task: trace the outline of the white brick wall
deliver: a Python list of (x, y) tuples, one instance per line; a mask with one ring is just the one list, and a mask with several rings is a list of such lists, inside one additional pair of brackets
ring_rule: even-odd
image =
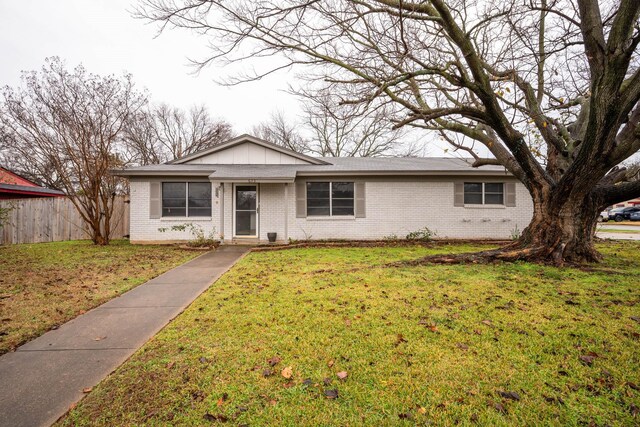
[[(366, 218), (295, 218), (295, 211), (290, 217), (289, 237), (293, 239), (306, 239), (309, 235), (313, 239), (343, 238), (348, 239), (379, 239), (393, 235), (403, 238), (409, 233), (427, 227), (440, 238), (509, 238), (516, 225), (520, 231), (529, 223), (533, 211), (531, 199), (525, 187), (520, 183), (516, 183), (516, 207), (495, 206), (454, 207), (454, 187), (453, 180), (432, 179), (390, 181), (379, 178), (365, 180), (366, 204)], [(473, 181), (483, 181), (474, 176)]]
[(134, 243), (166, 241), (184, 241), (192, 239), (192, 235), (187, 231), (180, 232), (176, 231), (170, 231), (160, 232), (158, 228), (170, 228), (174, 225), (189, 223), (201, 226), (207, 235), (213, 230), (214, 224), (219, 224), (219, 213), (220, 209), (215, 196), (215, 191), (212, 195), (213, 199), (212, 210), (212, 218), (171, 218), (149, 219), (149, 181), (133, 179), (130, 182), (130, 240)]
[[(289, 239), (379, 239), (393, 234), (403, 238), (408, 233), (426, 227), (436, 232), (438, 238), (509, 238), (516, 226), (521, 232), (528, 223), (532, 214), (532, 204), (529, 194), (521, 183), (516, 182), (516, 207), (493, 207), (487, 206), (453, 207), (453, 179), (424, 177), (414, 179), (364, 178), (366, 184), (366, 218), (296, 218), (295, 205), (295, 185), (289, 183), (286, 198), (284, 184), (260, 184), (260, 197), (259, 232), (260, 240), (267, 241), (267, 232), (277, 232), (279, 241)], [(131, 238), (132, 242), (187, 240), (192, 236), (185, 232), (158, 232), (158, 228), (189, 222), (201, 225), (208, 233), (214, 226), (219, 234), (221, 230), (225, 241), (231, 241), (233, 234), (233, 184), (224, 183), (224, 201), (221, 192), (216, 197), (216, 189), (220, 183), (213, 183), (212, 219), (149, 219), (149, 181), (131, 180)], [(224, 202), (224, 230), (221, 226), (220, 211)], [(481, 177), (474, 177), (472, 181), (483, 181)], [(494, 177), (484, 181), (495, 181)]]
[(260, 240), (267, 240), (267, 232), (276, 232), (278, 240), (285, 240), (285, 214), (288, 207), (290, 212), (294, 204), (285, 204), (285, 188), (284, 184), (260, 184), (260, 204), (259, 227)]

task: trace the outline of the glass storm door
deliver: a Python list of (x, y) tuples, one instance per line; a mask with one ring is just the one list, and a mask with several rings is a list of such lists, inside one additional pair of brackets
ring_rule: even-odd
[(235, 185), (235, 235), (243, 237), (257, 237), (257, 205), (257, 197), (258, 193), (256, 185)]

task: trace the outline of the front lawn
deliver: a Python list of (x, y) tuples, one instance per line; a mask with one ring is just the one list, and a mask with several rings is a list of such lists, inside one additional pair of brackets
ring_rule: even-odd
[(130, 245), (127, 240), (114, 241), (108, 246), (95, 246), (89, 241), (73, 241), (50, 243), (22, 244), (0, 247), (0, 354), (10, 351), (19, 345), (136, 286), (200, 254), (165, 246), (140, 246)]
[(399, 267), (387, 268), (383, 264), (446, 251), (471, 251), (479, 248), (468, 246), (304, 249), (250, 254), (113, 374), (106, 379), (60, 422), (64, 425), (202, 425), (221, 422), (237, 425), (263, 426), (448, 425), (637, 425), (640, 408), (640, 245), (636, 242), (610, 242), (600, 245), (607, 261), (588, 269), (561, 269), (523, 263), (490, 265)]

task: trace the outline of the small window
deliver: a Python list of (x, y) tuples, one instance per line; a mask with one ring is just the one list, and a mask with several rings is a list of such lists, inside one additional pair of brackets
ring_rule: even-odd
[(307, 216), (329, 216), (331, 211), (331, 190), (330, 192), (331, 183), (327, 182), (307, 182)]
[(307, 216), (350, 216), (354, 215), (354, 182), (307, 182)]
[(211, 184), (207, 182), (192, 182), (188, 183), (184, 182), (164, 182), (162, 185), (162, 217), (186, 217), (211, 216)]
[(464, 204), (474, 204), (497, 205), (504, 205), (504, 183), (464, 183)]
[(195, 216), (201, 216), (206, 217), (211, 216), (211, 183), (192, 183), (194, 182), (188, 184), (188, 216), (192, 217)]
[(464, 204), (483, 204), (483, 183), (464, 183)]
[(172, 182), (166, 183), (162, 183), (162, 217), (182, 217), (186, 216), (186, 183), (182, 182)]

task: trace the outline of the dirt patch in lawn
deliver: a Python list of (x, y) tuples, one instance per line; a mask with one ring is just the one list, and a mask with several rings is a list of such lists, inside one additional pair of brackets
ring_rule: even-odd
[(0, 354), (14, 349), (21, 344), (36, 337), (156, 276), (202, 253), (166, 246), (136, 246), (124, 241), (114, 241), (110, 246), (96, 246), (87, 241), (64, 242), (16, 245), (0, 248)]

